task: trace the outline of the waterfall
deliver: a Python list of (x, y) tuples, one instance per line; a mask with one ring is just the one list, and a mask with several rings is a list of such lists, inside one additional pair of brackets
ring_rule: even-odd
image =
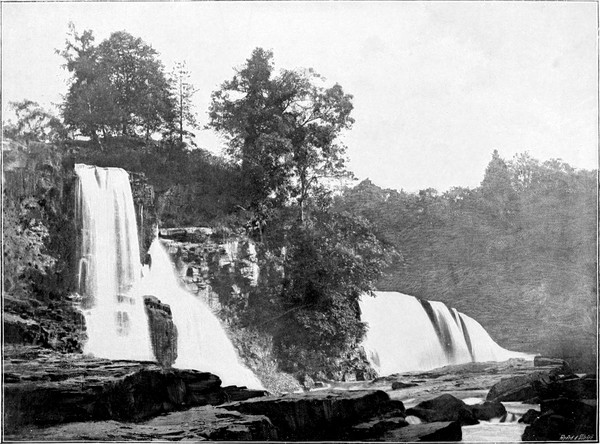
[(234, 384), (246, 386), (252, 388), (262, 389), (262, 385), (251, 371), (241, 364), (233, 345), (227, 336), (219, 320), (204, 301), (190, 293), (181, 286), (169, 255), (157, 238), (150, 247), (151, 266), (146, 269), (138, 291), (142, 293), (155, 296), (162, 302), (169, 305), (178, 331), (178, 357), (173, 366), (180, 368), (189, 368), (212, 372), (220, 377), (224, 385)]
[(151, 266), (142, 269), (135, 212), (128, 173), (120, 168), (101, 168), (76, 163), (75, 170), (78, 180), (76, 200), (76, 220), (82, 233), (78, 239), (79, 259), (77, 280), (80, 293), (83, 297), (82, 310), (85, 316), (88, 339), (83, 352), (107, 359), (155, 360), (151, 344), (148, 320), (143, 301), (144, 295), (152, 295), (171, 307), (173, 320), (178, 332), (178, 357), (174, 364), (175, 367), (211, 372), (219, 376), (225, 385), (238, 385), (261, 390), (262, 386), (254, 374), (240, 363), (235, 350), (219, 321), (204, 302), (184, 290), (179, 284), (169, 256), (156, 239), (150, 248)]
[(124, 170), (117, 168), (100, 168), (76, 163), (75, 170), (78, 180), (76, 195), (76, 220), (80, 227), (78, 277), (78, 291), (84, 298), (84, 311), (88, 338), (83, 352), (112, 359), (154, 360), (151, 348), (147, 317), (142, 299), (133, 294), (131, 290), (140, 279), (141, 265), (135, 212), (128, 175)]
[(532, 355), (506, 350), (495, 343), (483, 327), (476, 321), (441, 302), (420, 300), (414, 297), (394, 292), (377, 292), (375, 297), (364, 295), (361, 300), (360, 305), (363, 321), (368, 323), (368, 330), (362, 345), (373, 367), (382, 375), (412, 371), (424, 371), (448, 365), (472, 362), (503, 361), (512, 358), (534, 359)]

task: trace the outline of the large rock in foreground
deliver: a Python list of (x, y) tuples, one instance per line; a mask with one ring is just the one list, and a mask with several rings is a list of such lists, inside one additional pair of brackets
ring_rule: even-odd
[(265, 395), (263, 391), (250, 390), (233, 386), (223, 388), (217, 375), (194, 370), (164, 369), (154, 362), (116, 361), (88, 357), (77, 354), (62, 354), (34, 347), (20, 347), (15, 349), (5, 348), (4, 377), (4, 417), (5, 431), (14, 430), (26, 424), (46, 425), (78, 421), (93, 421), (113, 419), (122, 420), (142, 420), (162, 413), (209, 404), (214, 405), (233, 400), (240, 400)]
[(265, 416), (247, 415), (210, 406), (196, 407), (186, 411), (169, 413), (141, 423), (121, 422), (112, 420), (95, 422), (79, 422), (43, 428), (35, 427), (30, 427), (18, 434), (5, 436), (10, 440), (79, 441), (83, 440), (90, 441), (110, 441), (181, 440), (196, 440), (258, 441), (277, 440), (276, 429)]
[(298, 394), (292, 394), (279, 397), (266, 397), (221, 405), (228, 410), (233, 410), (246, 414), (267, 416), (278, 429), (279, 439), (307, 440), (318, 440), (337, 439), (352, 425), (369, 418), (388, 409), (398, 408), (395, 402), (391, 401), (385, 392), (377, 390), (359, 390), (357, 391), (321, 391)]
[(424, 401), (418, 404), (414, 407), (407, 410), (406, 414), (418, 417), (425, 422), (457, 421), (462, 425), (473, 425), (479, 422), (472, 411), (470, 407), (461, 400), (449, 394), (444, 394), (433, 399)]

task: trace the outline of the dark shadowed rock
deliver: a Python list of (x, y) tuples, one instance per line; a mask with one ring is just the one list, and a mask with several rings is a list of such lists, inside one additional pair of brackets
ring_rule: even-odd
[(575, 425), (573, 421), (562, 416), (550, 413), (543, 414), (535, 420), (533, 424), (527, 426), (522, 436), (522, 441), (560, 441), (562, 436), (574, 435), (575, 429)]
[(20, 353), (12, 353), (5, 348), (4, 420), (5, 430), (12, 430), (27, 424), (47, 425), (68, 422), (115, 419), (120, 420), (139, 420), (163, 413), (206, 404), (219, 404), (232, 399), (246, 399), (253, 396), (262, 396), (265, 392), (236, 387), (222, 388), (220, 379), (214, 374), (194, 370), (164, 369), (154, 363), (130, 361), (114, 361), (89, 357), (77, 354), (61, 354), (48, 350), (30, 347), (19, 347)]
[(560, 379), (555, 381), (548, 385), (542, 395), (543, 399), (563, 397), (573, 399), (592, 399), (596, 397), (597, 380), (590, 378), (579, 378), (574, 375), (566, 379)]
[(425, 422), (458, 421), (463, 425), (470, 425), (477, 424), (478, 421), (471, 410), (469, 406), (462, 401), (449, 394), (444, 394), (433, 399), (421, 402), (414, 407), (406, 410), (406, 414), (418, 417)]
[[(565, 440), (569, 441), (584, 440), (592, 440), (597, 439), (596, 428), (597, 408), (597, 404), (596, 400), (577, 400), (565, 398), (543, 400), (540, 405), (541, 411), (541, 415), (530, 424), (525, 430), (523, 436), (523, 440), (539, 441), (556, 440)], [(577, 437), (580, 436), (586, 438), (574, 438), (564, 439), (565, 436)]]
[(144, 300), (145, 310), (147, 314), (152, 346), (156, 360), (163, 367), (170, 367), (175, 361), (177, 357), (177, 329), (173, 321), (171, 310), (169, 305), (161, 303), (155, 296), (145, 295)]
[(533, 409), (529, 409), (518, 421), (519, 423), (532, 424), (541, 414), (541, 412)]
[(487, 401), (525, 401), (535, 399), (557, 377), (549, 372), (535, 372), (530, 374), (515, 376), (503, 379), (491, 387), (486, 398)]
[(366, 390), (358, 391), (323, 391), (286, 395), (279, 397), (267, 397), (222, 405), (221, 407), (230, 410), (235, 410), (245, 414), (260, 415), (266, 415), (278, 429), (280, 439), (337, 439), (344, 430), (390, 407), (388, 395), (384, 391)]
[(421, 441), (432, 442), (445, 442), (460, 441), (462, 438), (462, 430), (459, 422), (434, 422), (422, 424), (411, 425), (386, 432), (383, 438), (384, 441), (400, 442), (417, 442)]
[(557, 358), (553, 358), (538, 356), (534, 356), (534, 367), (554, 367), (560, 369), (561, 372), (565, 374), (571, 374), (573, 373), (570, 366), (567, 362), (562, 359)]
[(49, 335), (47, 331), (37, 322), (31, 319), (25, 319), (17, 315), (9, 313), (4, 313), (3, 318), (4, 334), (3, 338), (5, 343), (16, 344), (43, 345), (47, 345)]
[(469, 407), (473, 414), (476, 419), (480, 420), (484, 420), (488, 421), (493, 418), (498, 418), (504, 416), (507, 412), (503, 404), (497, 401), (486, 401), (486, 402), (470, 406)]
[(399, 381), (394, 381), (391, 386), (392, 390), (396, 390), (401, 389), (413, 387), (417, 386), (419, 384), (413, 383), (406, 383)]
[(191, 408), (186, 411), (169, 413), (141, 423), (119, 422), (114, 420), (93, 422), (80, 422), (43, 428), (35, 427), (29, 427), (18, 434), (6, 436), (10, 440), (76, 441), (84, 440), (99, 441), (132, 441), (157, 440), (161, 441), (184, 440), (192, 440), (261, 441), (277, 439), (276, 429), (265, 416), (245, 415), (238, 412), (225, 410), (208, 406)]

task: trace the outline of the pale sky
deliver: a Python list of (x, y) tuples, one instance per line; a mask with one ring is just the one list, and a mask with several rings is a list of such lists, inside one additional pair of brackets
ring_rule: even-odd
[[(560, 158), (578, 168), (596, 169), (598, 156), (598, 126), (597, 3), (559, 2), (300, 2), (2, 3), (2, 101), (5, 114), (7, 102), (28, 98), (48, 107), (60, 101), (67, 88), (67, 74), (60, 66), (63, 61), (53, 50), (64, 47), (69, 20), (74, 22), (78, 30), (93, 29), (97, 44), (114, 31), (125, 30), (156, 48), (168, 71), (176, 61), (186, 61), (197, 91), (194, 100), (200, 123), (206, 124), (210, 93), (234, 74), (233, 68), (241, 66), (256, 46), (273, 50), (276, 68), (312, 68), (354, 96), (354, 128), (344, 135), (352, 170), (360, 179), (369, 178), (379, 186), (414, 191), (430, 187), (443, 191), (453, 186), (478, 186), (494, 148), (506, 159), (525, 150), (538, 159)], [(223, 143), (211, 130), (198, 132), (198, 145), (219, 153)]]

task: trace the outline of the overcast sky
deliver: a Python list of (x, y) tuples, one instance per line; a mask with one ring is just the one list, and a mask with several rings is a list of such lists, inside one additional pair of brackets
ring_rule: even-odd
[[(201, 124), (206, 122), (210, 93), (234, 74), (233, 68), (241, 66), (256, 46), (274, 50), (276, 68), (312, 67), (331, 83), (338, 82), (353, 96), (355, 125), (343, 138), (349, 149), (350, 167), (361, 180), (368, 177), (380, 186), (412, 191), (432, 187), (442, 191), (454, 186), (478, 186), (494, 148), (506, 159), (526, 150), (539, 159), (561, 158), (576, 167), (590, 169), (597, 167), (598, 149), (597, 3), (541, 2), (310, 2), (51, 3), (2, 3), (2, 99), (4, 112), (8, 101), (28, 98), (48, 107), (60, 101), (67, 88), (67, 75), (53, 49), (63, 48), (69, 21), (73, 21), (78, 30), (93, 29), (98, 43), (114, 31), (125, 30), (154, 46), (168, 70), (177, 61), (186, 60), (196, 87), (195, 103)], [(221, 151), (221, 140), (209, 130), (198, 133), (198, 144), (215, 152)]]

